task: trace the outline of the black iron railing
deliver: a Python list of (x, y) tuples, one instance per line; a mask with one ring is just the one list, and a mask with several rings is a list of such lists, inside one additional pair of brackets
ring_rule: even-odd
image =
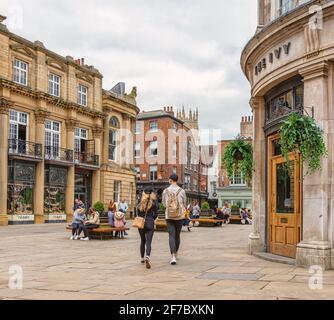
[(45, 146), (45, 160), (52, 161), (58, 161), (73, 162), (74, 159), (73, 154), (73, 150), (72, 150), (61, 148), (57, 146)]
[(79, 152), (75, 152), (74, 155), (74, 162), (77, 164), (89, 165), (94, 166), (99, 166), (99, 156), (97, 155), (87, 153)]
[(14, 155), (28, 157), (38, 158), (42, 158), (42, 144), (35, 143), (23, 140), (15, 139), (9, 139), (8, 142), (8, 152), (10, 155)]

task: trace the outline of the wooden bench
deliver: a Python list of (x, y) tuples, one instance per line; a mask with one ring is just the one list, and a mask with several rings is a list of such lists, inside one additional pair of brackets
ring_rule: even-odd
[(158, 217), (155, 222), (155, 230), (157, 231), (161, 231), (166, 232), (167, 230), (167, 223), (165, 219), (165, 211), (161, 210), (159, 210), (158, 213)]
[(190, 220), (193, 224), (193, 226), (195, 222), (199, 222), (199, 227), (213, 227), (218, 226), (217, 223), (222, 223), (225, 221), (220, 219), (207, 218), (203, 217), (203, 218), (194, 219), (190, 219)]
[(233, 224), (241, 224), (241, 220), (242, 220), (241, 216), (238, 214), (232, 214), (230, 217), (230, 223)]
[[(131, 229), (126, 227), (122, 228), (116, 228), (112, 227), (108, 224), (109, 225), (103, 224), (101, 224), (99, 228), (91, 229), (87, 229), (88, 233), (90, 239), (95, 240), (105, 240), (114, 238), (113, 235), (114, 232), (122, 232), (130, 230)], [(72, 228), (71, 226), (67, 226), (66, 229), (68, 230), (72, 230)], [(121, 238), (123, 238), (123, 234), (121, 234)]]

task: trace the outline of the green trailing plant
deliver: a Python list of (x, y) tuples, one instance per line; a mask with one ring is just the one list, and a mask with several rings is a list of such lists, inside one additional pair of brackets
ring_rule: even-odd
[(239, 136), (235, 140), (231, 142), (226, 146), (222, 156), (222, 163), (223, 167), (227, 170), (228, 177), (232, 178), (234, 174), (240, 172), (247, 182), (250, 183), (253, 175), (253, 148), (251, 142)]
[(104, 205), (103, 203), (99, 201), (100, 202), (96, 202), (93, 206), (93, 209), (99, 213), (99, 214), (103, 214), (104, 212)]
[(316, 123), (314, 119), (308, 116), (297, 113), (292, 113), (282, 124), (280, 128), (280, 143), (281, 151), (287, 162), (288, 168), (292, 167), (289, 158), (289, 153), (294, 152), (300, 152), (302, 163), (307, 162), (308, 168), (305, 175), (312, 174), (316, 171), (321, 170), (321, 158), (326, 157), (328, 153), (323, 136), (323, 131)]
[(201, 210), (205, 211), (210, 210), (210, 206), (208, 202), (206, 202), (206, 201), (202, 203), (201, 206)]
[(165, 211), (166, 209), (166, 207), (162, 204), (164, 203), (159, 203), (159, 210), (161, 211)]

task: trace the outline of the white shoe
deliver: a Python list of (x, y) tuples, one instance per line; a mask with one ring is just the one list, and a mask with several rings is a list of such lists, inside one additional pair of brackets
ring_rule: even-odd
[(79, 240), (84, 241), (89, 241), (90, 240), (87, 236), (86, 238), (82, 238)]
[(176, 262), (176, 258), (177, 257), (173, 256), (170, 262), (171, 265), (176, 265), (177, 261)]
[(74, 240), (75, 238), (75, 236), (71, 236), (70, 239), (70, 240)]
[(74, 240), (79, 240), (79, 236), (77, 234), (74, 238)]

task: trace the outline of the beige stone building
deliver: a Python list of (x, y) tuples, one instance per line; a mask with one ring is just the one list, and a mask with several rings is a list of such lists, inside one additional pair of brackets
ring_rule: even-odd
[[(296, 264), (302, 266), (319, 265), (327, 269), (334, 268), (334, 243), (333, 168), (334, 78), (334, 1), (297, 1), (259, 0), (258, 5), (258, 27), (255, 35), (244, 48), (241, 59), (242, 68), (251, 85), (251, 105), (254, 117), (254, 145), (255, 173), (253, 183), (253, 202), (254, 218), (253, 231), (250, 237), (250, 252), (263, 251), (296, 259)], [(294, 161), (294, 170), (290, 173), (286, 171), (278, 143), (278, 130), (283, 119), (292, 112), (304, 112), (312, 116), (312, 107), (314, 107), (314, 118), (324, 131), (324, 135), (329, 154), (322, 162), (322, 171), (310, 176), (303, 178), (306, 168), (302, 168), (298, 159)]]
[(102, 91), (102, 74), (92, 66), (85, 65), (83, 59), (75, 60), (71, 57), (63, 57), (46, 49), (41, 41), (31, 42), (11, 33), (3, 23), (6, 17), (0, 17), (0, 225), (23, 223), (35, 223), (67, 221), (71, 220), (74, 197), (79, 198), (89, 205), (101, 200), (106, 204), (112, 199), (119, 200), (124, 197), (134, 207), (135, 175), (131, 162), (132, 151), (123, 156), (121, 151), (124, 128), (133, 132), (136, 116), (139, 111), (136, 105), (136, 89), (129, 95), (121, 90)]

